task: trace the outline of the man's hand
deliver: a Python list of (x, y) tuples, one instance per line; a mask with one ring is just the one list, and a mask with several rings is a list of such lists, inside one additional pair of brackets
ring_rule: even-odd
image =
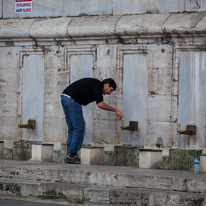
[(121, 119), (123, 117), (123, 113), (117, 109), (112, 107), (111, 107), (103, 102), (101, 102), (97, 104), (98, 107), (104, 110), (115, 112), (117, 117)]
[(122, 112), (117, 109), (116, 110), (115, 112), (117, 117), (121, 119), (124, 117), (122, 116), (124, 116)]

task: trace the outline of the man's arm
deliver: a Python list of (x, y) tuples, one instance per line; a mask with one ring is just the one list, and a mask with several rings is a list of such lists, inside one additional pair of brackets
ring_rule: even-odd
[(101, 102), (97, 104), (98, 107), (104, 110), (115, 112), (117, 117), (121, 119), (122, 117), (123, 119), (123, 113), (117, 109), (112, 107), (108, 105), (103, 102)]

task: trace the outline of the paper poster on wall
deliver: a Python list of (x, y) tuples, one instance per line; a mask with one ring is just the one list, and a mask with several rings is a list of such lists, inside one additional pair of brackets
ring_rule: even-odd
[(32, 0), (16, 0), (15, 5), (15, 13), (32, 13)]

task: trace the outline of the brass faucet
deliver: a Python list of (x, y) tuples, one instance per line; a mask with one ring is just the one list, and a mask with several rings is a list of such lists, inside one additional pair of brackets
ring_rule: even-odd
[(21, 124), (22, 118), (19, 118), (19, 123), (18, 128), (24, 128), (31, 129), (35, 129), (36, 123), (36, 121), (34, 120), (28, 120), (28, 124)]
[(124, 126), (124, 122), (126, 121), (123, 120), (121, 121), (122, 125), (120, 128), (120, 130), (124, 130), (137, 131), (138, 129), (138, 122), (133, 121), (129, 121), (129, 126)]
[(181, 124), (178, 124), (179, 130), (177, 134), (180, 135), (182, 134), (187, 135), (196, 135), (196, 126), (194, 125), (187, 125), (186, 130), (182, 131), (180, 127), (181, 127)]

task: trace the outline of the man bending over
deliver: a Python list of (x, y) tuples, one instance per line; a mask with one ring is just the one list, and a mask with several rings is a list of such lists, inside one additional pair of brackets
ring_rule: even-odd
[(68, 128), (67, 151), (67, 156), (65, 160), (66, 163), (75, 163), (79, 164), (80, 160), (77, 155), (78, 150), (80, 150), (82, 146), (83, 141), (85, 132), (85, 125), (83, 117), (82, 108), (81, 104), (84, 106), (94, 101), (96, 101), (98, 107), (104, 110), (115, 112), (117, 117), (121, 119), (123, 117), (123, 113), (117, 109), (112, 107), (108, 105), (103, 102), (103, 95), (107, 94), (109, 95), (116, 90), (116, 84), (114, 80), (110, 78), (101, 81), (97, 79), (93, 78), (84, 78), (79, 80), (78, 80), (73, 83), (66, 88), (63, 92), (61, 96), (61, 101), (62, 105), (65, 115)]

